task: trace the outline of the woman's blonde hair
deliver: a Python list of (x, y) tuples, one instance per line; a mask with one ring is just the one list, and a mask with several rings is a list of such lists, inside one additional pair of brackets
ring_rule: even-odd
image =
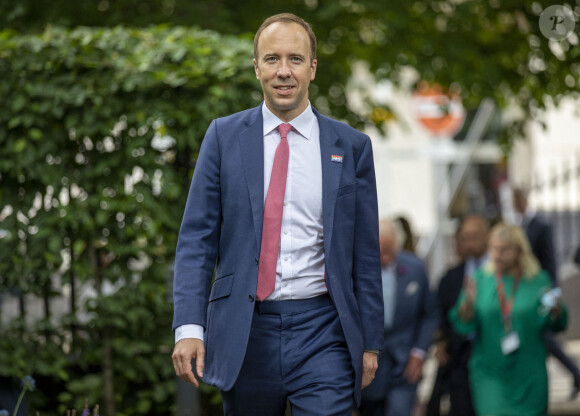
[[(540, 272), (541, 268), (539, 262), (533, 254), (527, 238), (521, 227), (514, 225), (503, 223), (499, 223), (491, 229), (489, 240), (490, 241), (495, 238), (499, 238), (506, 243), (518, 249), (519, 253), (516, 261), (522, 273), (523, 277), (528, 278), (534, 277)], [(494, 273), (495, 271), (495, 266), (491, 258), (485, 267), (487, 271)]]

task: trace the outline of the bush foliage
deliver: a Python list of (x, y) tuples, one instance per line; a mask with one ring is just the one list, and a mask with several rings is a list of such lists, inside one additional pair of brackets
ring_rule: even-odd
[[(156, 26), (144, 29), (82, 27), (70, 30), (50, 26), (41, 34), (23, 35), (7, 30), (0, 32), (0, 177), (0, 286), (3, 292), (24, 295), (23, 316), (3, 325), (0, 340), (0, 374), (19, 378), (28, 373), (36, 376), (42, 396), (36, 396), (37, 410), (48, 416), (48, 406), (56, 406), (60, 414), (76, 400), (77, 409), (86, 396), (91, 403), (101, 403), (105, 414), (128, 415), (169, 414), (175, 391), (175, 380), (170, 355), (172, 349), (170, 276), (177, 235), (197, 151), (211, 119), (258, 104), (261, 97), (252, 67), (252, 42), (193, 28)], [(31, 324), (26, 314), (32, 302), (44, 303), (44, 318)]]

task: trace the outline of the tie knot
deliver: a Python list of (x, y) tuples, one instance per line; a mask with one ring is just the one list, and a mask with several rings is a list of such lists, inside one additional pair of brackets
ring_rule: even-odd
[(281, 136), (281, 138), (287, 138), (288, 131), (289, 132), (292, 128), (293, 127), (289, 124), (285, 123), (284, 124), (280, 124), (278, 127), (278, 130)]

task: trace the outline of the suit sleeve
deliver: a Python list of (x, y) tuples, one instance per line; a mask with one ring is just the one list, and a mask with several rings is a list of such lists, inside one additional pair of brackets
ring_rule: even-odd
[(444, 340), (448, 340), (452, 329), (447, 314), (449, 310), (446, 306), (447, 302), (447, 298), (449, 291), (447, 287), (448, 278), (449, 272), (441, 278), (438, 286), (437, 293), (437, 304), (439, 308), (440, 315), (439, 328), (441, 332), (441, 338)]
[(424, 265), (421, 265), (421, 269), (422, 279), (424, 286), (421, 315), (421, 319), (416, 336), (414, 347), (426, 352), (427, 352), (433, 341), (435, 332), (440, 323), (440, 316), (438, 304), (436, 296), (430, 289), (428, 280)]
[(178, 239), (175, 264), (173, 297), (174, 301), (174, 314), (173, 329), (186, 324), (196, 324), (205, 327), (208, 301), (210, 288), (216, 262), (221, 220), (220, 163), (220, 152), (217, 134), (217, 126), (215, 120), (210, 126), (202, 143), (192, 180)]
[(541, 252), (540, 257), (542, 258), (538, 259), (548, 273), (553, 284), (556, 285), (557, 283), (557, 270), (554, 249), (552, 232), (551, 228), (549, 224), (545, 224), (542, 229), (541, 238), (542, 243), (540, 247)]
[(367, 137), (356, 167), (357, 185), (353, 272), (354, 285), (357, 295), (363, 328), (364, 344), (365, 350), (381, 350), (383, 342), (383, 303), (380, 258), (378, 226), (378, 208), (374, 164), (370, 139)]

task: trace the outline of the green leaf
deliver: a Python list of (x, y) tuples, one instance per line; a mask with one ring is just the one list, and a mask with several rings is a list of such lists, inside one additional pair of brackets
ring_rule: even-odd
[(35, 140), (39, 140), (43, 138), (43, 132), (39, 129), (35, 128), (31, 128), (29, 131), (29, 135), (31, 139)]
[(16, 153), (19, 153), (25, 150), (27, 146), (27, 142), (26, 139), (20, 138), (22, 139), (18, 139), (14, 144), (13, 148)]
[(27, 99), (21, 94), (15, 96), (12, 102), (12, 111), (16, 113), (23, 109), (27, 103)]
[(86, 241), (79, 239), (78, 239), (74, 241), (73, 246), (73, 252), (75, 256), (76, 257), (80, 256), (84, 251), (86, 247), (87, 244)]

